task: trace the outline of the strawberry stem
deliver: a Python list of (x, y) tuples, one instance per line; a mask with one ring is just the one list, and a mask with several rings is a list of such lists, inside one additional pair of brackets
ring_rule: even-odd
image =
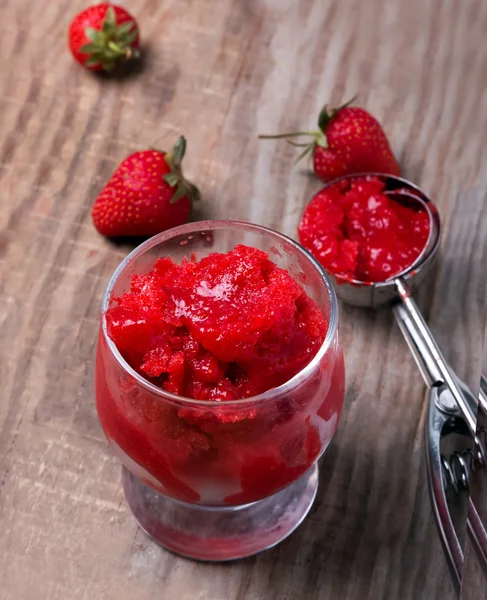
[[(309, 154), (314, 152), (317, 146), (327, 148), (328, 146), (326, 136), (322, 130), (317, 130), (313, 131), (302, 131), (271, 135), (259, 135), (258, 139), (285, 139), (287, 143), (295, 147), (304, 148), (304, 150), (298, 156), (295, 162), (298, 162)], [(296, 142), (289, 138), (303, 137), (304, 135), (312, 139), (304, 143)]]
[[(356, 95), (352, 99), (336, 108), (331, 107), (327, 105), (321, 110), (318, 121), (319, 130), (301, 131), (287, 133), (267, 135), (258, 135), (258, 139), (286, 139), (286, 142), (295, 147), (305, 148), (298, 156), (295, 162), (299, 162), (309, 154), (313, 154), (317, 147), (328, 148), (328, 142), (326, 134), (326, 129), (329, 123), (338, 112), (350, 105), (356, 100)], [(311, 138), (310, 142), (303, 143), (294, 141), (290, 138), (302, 137), (307, 136)]]
[(295, 164), (299, 162), (305, 158), (306, 156), (314, 151), (315, 146), (311, 145), (309, 145), (304, 151), (297, 156), (294, 162)]
[(299, 132), (285, 133), (281, 134), (263, 135), (262, 134), (258, 135), (258, 139), (275, 139), (295, 137), (306, 136), (310, 136), (315, 137), (322, 132), (319, 131), (297, 131)]
[(176, 166), (180, 166), (182, 160), (185, 154), (186, 148), (186, 140), (184, 136), (180, 136), (174, 145), (172, 154), (173, 154), (174, 163)]
[(171, 171), (163, 176), (164, 181), (171, 187), (175, 189), (174, 193), (170, 201), (171, 205), (183, 197), (187, 196), (191, 203), (200, 199), (200, 193), (197, 187), (189, 181), (183, 176), (181, 163), (186, 151), (186, 140), (184, 136), (180, 136), (174, 145), (172, 152), (165, 153), (165, 160)]
[(309, 145), (309, 143), (298, 143), (288, 139), (284, 140), (290, 145), (291, 145), (294, 147), (308, 147)]
[(343, 109), (351, 105), (356, 99), (358, 95), (354, 95), (351, 99), (338, 107), (334, 107), (327, 105), (324, 106), (319, 115), (318, 121), (318, 125), (321, 131), (325, 132), (326, 128), (331, 120)]

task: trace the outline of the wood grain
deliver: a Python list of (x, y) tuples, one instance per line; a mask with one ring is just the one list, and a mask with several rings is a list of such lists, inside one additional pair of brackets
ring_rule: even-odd
[[(342, 306), (341, 332), (346, 354), (348, 387), (345, 412), (336, 438), (322, 462), (319, 498), (304, 525), (280, 546), (257, 557), (226, 565), (204, 565), (173, 556), (150, 542), (133, 521), (122, 496), (117, 462), (110, 454), (97, 421), (93, 398), (93, 355), (101, 295), (112, 271), (131, 248), (102, 240), (90, 224), (90, 206), (107, 177), (128, 152), (151, 145), (168, 146), (183, 131), (189, 139), (186, 169), (204, 193), (199, 216), (246, 219), (294, 235), (301, 211), (319, 184), (302, 168), (293, 168), (294, 151), (285, 144), (258, 142), (257, 134), (310, 126), (324, 101), (340, 102), (359, 92), (360, 102), (382, 121), (407, 177), (422, 186), (438, 204), (444, 223), (442, 256), (435, 273), (419, 293), (419, 301), (449, 361), (473, 388), (478, 387), (483, 332), (486, 324), (485, 266), (487, 258), (487, 152), (484, 139), (487, 128), (487, 4), (473, 0), (356, 0), (135, 0), (123, 3), (140, 19), (146, 51), (142, 65), (120, 79), (90, 76), (73, 62), (65, 47), (65, 32), (71, 16), (85, 5), (81, 0), (1, 0), (0, 45), (2, 75), (0, 79), (0, 321), (2, 392), (0, 399), (0, 599), (5, 600), (101, 600), (119, 598), (194, 600), (388, 599), (415, 600), (455, 597), (430, 510), (423, 459), (424, 386), (387, 309), (374, 312)], [(472, 578), (469, 598), (484, 598), (482, 579)]]

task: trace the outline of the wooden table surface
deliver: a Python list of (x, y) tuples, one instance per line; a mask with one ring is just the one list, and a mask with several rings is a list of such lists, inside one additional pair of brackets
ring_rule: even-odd
[[(124, 3), (139, 19), (147, 52), (141, 67), (120, 79), (94, 77), (74, 63), (64, 44), (71, 16), (85, 4), (80, 0), (0, 0), (0, 155), (1, 357), (2, 391), (0, 399), (0, 600), (106, 600), (110, 599), (223, 600), (359, 599), (448, 600), (455, 597), (432, 517), (423, 462), (424, 385), (390, 313), (341, 307), (341, 333), (346, 355), (348, 394), (338, 433), (322, 462), (320, 492), (311, 514), (295, 534), (273, 550), (233, 564), (209, 565), (178, 558), (155, 545), (137, 528), (122, 495), (119, 465), (110, 453), (97, 420), (93, 386), (94, 351), (101, 295), (113, 270), (131, 248), (101, 239), (90, 222), (90, 205), (118, 162), (131, 152), (152, 145), (168, 147), (182, 131), (189, 140), (186, 170), (203, 190), (200, 216), (236, 218), (261, 223), (293, 236), (303, 207), (320, 185), (304, 168), (293, 168), (294, 150), (283, 143), (257, 141), (257, 134), (312, 126), (322, 103), (343, 101), (358, 93), (360, 102), (382, 121), (405, 173), (435, 199), (443, 217), (442, 255), (435, 272), (419, 293), (419, 302), (447, 358), (474, 390), (478, 385), (486, 316), (485, 267), (487, 256), (487, 143), (487, 3), (476, 0), (218, 0), (132, 0)], [(484, 598), (482, 579), (473, 577), (465, 585), (465, 598)]]

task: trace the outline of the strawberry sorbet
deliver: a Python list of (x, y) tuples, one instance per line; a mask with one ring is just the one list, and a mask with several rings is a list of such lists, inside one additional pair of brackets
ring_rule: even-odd
[(178, 266), (169, 258), (159, 259), (152, 271), (145, 275), (133, 275), (131, 291), (117, 300), (118, 305), (107, 312), (108, 332), (121, 353), (133, 368), (157, 385), (172, 393), (196, 399), (222, 401), (252, 396), (284, 383), (305, 366), (315, 354), (325, 338), (327, 325), (318, 307), (287, 272), (277, 267), (263, 251), (240, 245), (227, 254), (212, 254), (198, 262), (190, 260)]
[(347, 279), (371, 282), (382, 282), (408, 268), (418, 257), (427, 243), (430, 227), (428, 213), (424, 210), (417, 210), (403, 205), (384, 193), (385, 183), (376, 177), (366, 176), (338, 182), (325, 188), (314, 197), (305, 209), (299, 228), (299, 238), (304, 247), (312, 253), (326, 270)]
[(333, 435), (341, 411), (344, 389), (343, 357), (339, 349), (313, 377), (292, 396), (268, 403), (244, 400), (283, 384), (300, 372), (315, 356), (326, 337), (328, 325), (320, 309), (286, 270), (277, 267), (262, 250), (239, 245), (226, 254), (213, 253), (198, 261), (193, 257), (178, 265), (168, 258), (159, 259), (148, 273), (132, 275), (130, 291), (113, 300), (105, 315), (108, 334), (125, 360), (139, 375), (171, 394), (206, 402), (199, 404), (174, 398), (166, 401), (146, 390), (128, 373), (120, 371), (118, 386), (109, 381), (106, 340), (100, 335), (97, 384), (97, 407), (101, 422), (109, 439), (134, 467), (140, 477), (163, 493), (191, 502), (239, 504), (259, 499), (275, 492), (294, 481), (312, 465)]

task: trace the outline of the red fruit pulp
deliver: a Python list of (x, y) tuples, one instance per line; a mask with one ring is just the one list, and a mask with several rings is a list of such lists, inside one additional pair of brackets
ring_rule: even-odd
[(378, 282), (383, 281), (403, 271), (415, 261), (426, 245), (430, 229), (429, 217), (426, 211), (404, 206), (383, 193), (386, 184), (377, 177), (367, 176), (338, 182), (325, 188), (314, 197), (306, 208), (298, 229), (300, 243), (315, 256), (325, 269), (344, 278), (368, 282)]
[(143, 388), (137, 380), (122, 370), (111, 355), (104, 337), (100, 334), (97, 363), (97, 408), (101, 423), (110, 441), (141, 468), (147, 482), (165, 493), (190, 502), (202, 501), (217, 504), (238, 504), (256, 500), (276, 492), (296, 479), (313, 464), (334, 433), (342, 407), (344, 392), (344, 369), (341, 349), (325, 357), (323, 364), (309, 380), (292, 394), (261, 402), (245, 402), (245, 398), (259, 394), (288, 381), (310, 362), (324, 341), (328, 326), (318, 307), (288, 273), (271, 262), (265, 252), (245, 246), (237, 246), (227, 254), (211, 254), (197, 262), (191, 259), (178, 266), (171, 259), (159, 259), (150, 273), (133, 276), (130, 291), (119, 297), (105, 315), (108, 333), (123, 357), (140, 375), (172, 394), (211, 402), (203, 405), (163, 398)]

